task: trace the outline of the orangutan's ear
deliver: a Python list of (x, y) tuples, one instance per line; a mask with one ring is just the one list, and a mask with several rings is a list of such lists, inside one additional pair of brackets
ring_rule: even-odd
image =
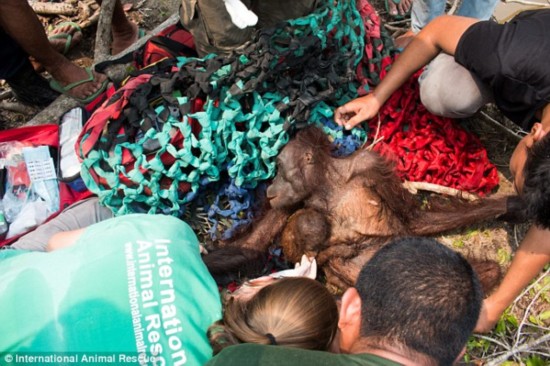
[(304, 162), (307, 164), (313, 164), (314, 162), (314, 156), (312, 152), (310, 151), (304, 153)]

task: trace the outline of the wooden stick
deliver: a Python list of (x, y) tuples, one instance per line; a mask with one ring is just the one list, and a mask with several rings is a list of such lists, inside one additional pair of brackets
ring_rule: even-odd
[(542, 3), (534, 1), (522, 0), (501, 0), (505, 3), (518, 3), (524, 5), (530, 5), (540, 7), (546, 7), (550, 6), (550, 0), (547, 0), (547, 4)]
[(0, 100), (1, 100), (7, 99), (13, 96), (12, 90), (10, 89), (0, 92)]
[(408, 18), (400, 20), (398, 20), (385, 23), (392, 26), (404, 25), (408, 25), (406, 24), (410, 22), (410, 19)]
[(406, 181), (403, 183), (403, 187), (410, 191), (413, 194), (417, 194), (417, 190), (422, 190), (446, 195), (465, 199), (469, 201), (474, 201), (480, 199), (476, 195), (463, 191), (453, 188), (443, 186), (436, 184), (424, 182), (416, 182)]
[(100, 9), (96, 9), (94, 13), (88, 18), (84, 20), (79, 23), (81, 27), (82, 28), (86, 28), (91, 26), (97, 23), (99, 19), (100, 11)]
[(11, 102), (3, 100), (1, 101), (0, 102), (0, 109), (2, 109), (22, 114), (27, 115), (32, 113), (36, 111), (36, 107), (28, 106), (18, 102)]
[(538, 338), (525, 343), (518, 347), (515, 347), (509, 350), (500, 356), (487, 362), (485, 366), (495, 366), (500, 365), (511, 357), (519, 353), (526, 352), (546, 342), (550, 341), (550, 332)]
[(101, 5), (99, 15), (99, 17), (96, 35), (96, 42), (94, 54), (94, 62), (97, 63), (102, 61), (106, 59), (110, 53), (110, 48), (112, 40), (111, 38), (112, 18), (116, 1), (117, 0), (104, 0)]
[(72, 16), (77, 14), (77, 8), (71, 4), (65, 3), (35, 2), (30, 3), (30, 4), (35, 13), (45, 15), (61, 15)]
[(80, 20), (79, 25), (83, 28), (89, 27), (91, 25), (96, 23), (99, 17), (100, 8), (98, 4), (94, 1), (78, 1), (78, 11)]
[(453, 0), (452, 3), (451, 9), (449, 10), (447, 14), (452, 15), (455, 13), (458, 7), (461, 2), (460, 0)]
[(402, 28), (389, 25), (390, 24), (384, 24), (384, 27), (390, 31), (401, 31), (402, 29)]
[(61, 116), (66, 112), (71, 109), (80, 106), (79, 102), (65, 95), (61, 95), (53, 102), (47, 107), (40, 112), (33, 118), (24, 125), (29, 126), (45, 124), (52, 123), (58, 123)]
[(488, 114), (482, 111), (478, 113), (483, 117), (486, 122), (488, 122), (494, 127), (505, 133), (508, 136), (515, 140), (514, 141), (518, 142), (526, 135), (522, 135), (515, 132), (511, 130), (498, 121), (493, 118)]

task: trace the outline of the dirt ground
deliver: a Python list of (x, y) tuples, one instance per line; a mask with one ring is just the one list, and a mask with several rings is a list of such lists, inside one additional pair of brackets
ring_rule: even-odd
[[(510, 263), (511, 257), (524, 235), (527, 225), (512, 225), (499, 222), (490, 222), (469, 229), (439, 237), (438, 239), (450, 247), (470, 257), (493, 260), (497, 261), (505, 272)], [(460, 122), (466, 128), (477, 134), (486, 148), (490, 158), (499, 170), (500, 184), (495, 194), (512, 194), (513, 190), (508, 169), (508, 161), (517, 140), (502, 129), (494, 127), (485, 116), (480, 114)], [(128, 16), (146, 30), (153, 29), (174, 12), (177, 11), (179, 0), (134, 0), (128, 8)], [(30, 119), (39, 111), (35, 108), (18, 105), (13, 98), (0, 98), (0, 128), (5, 129), (19, 126)], [(91, 65), (93, 50), (95, 26), (84, 29), (83, 42), (68, 53), (68, 57), (81, 65)], [(531, 315), (550, 310), (550, 304), (546, 301), (532, 301), (526, 298), (517, 300), (519, 305), (515, 307), (516, 317), (522, 318), (528, 309)], [(394, 21), (387, 18), (383, 1), (375, 0), (374, 5), (388, 25), (387, 29), (395, 36), (402, 34), (408, 29), (408, 20)], [(484, 109), (484, 113), (491, 118), (503, 123), (504, 119), (494, 107), (490, 106)], [(58, 19), (40, 17), (45, 26), (52, 24)], [(472, 354), (474, 360), (483, 356), (479, 352), (474, 350)], [(543, 333), (548, 332), (549, 320), (543, 323)], [(0, 97), (5, 92), (0, 80)], [(550, 282), (549, 275), (541, 281)], [(477, 360), (476, 364), (483, 363)]]

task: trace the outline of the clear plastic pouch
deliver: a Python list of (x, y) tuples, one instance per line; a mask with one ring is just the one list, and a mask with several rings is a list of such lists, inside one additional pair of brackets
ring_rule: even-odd
[(35, 227), (45, 221), (47, 217), (59, 210), (59, 190), (54, 162), (50, 154), (49, 146), (35, 146), (17, 141), (0, 143), (0, 165), (5, 169), (4, 192), (2, 199), (6, 221), (10, 224), (7, 238), (12, 237)]

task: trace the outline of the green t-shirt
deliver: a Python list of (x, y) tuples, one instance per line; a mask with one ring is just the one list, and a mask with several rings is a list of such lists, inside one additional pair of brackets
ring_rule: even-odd
[(287, 366), (351, 366), (355, 365), (360, 366), (399, 366), (400, 364), (372, 354), (336, 354), (328, 352), (316, 351), (294, 348), (279, 346), (272, 346), (253, 344), (242, 344), (225, 348), (225, 349), (208, 362), (206, 366), (278, 366), (282, 365)]
[[(203, 365), (212, 355), (206, 335), (207, 328), (215, 321), (221, 318), (221, 304), (217, 287), (200, 257), (198, 240), (189, 226), (176, 218), (159, 215), (127, 215), (102, 222), (87, 228), (74, 246), (48, 253), (7, 250), (0, 252), (0, 352), (39, 355), (72, 352), (66, 355), (78, 357), (76, 364), (94, 361), (94, 356), (114, 357), (99, 359), (112, 364), (135, 363), (153, 364), (148, 357), (157, 356), (160, 365), (165, 360), (167, 365)], [(33, 364), (41, 359), (18, 359)], [(5, 361), (4, 355), (0, 354), (0, 360)], [(14, 359), (13, 364), (22, 364)]]

